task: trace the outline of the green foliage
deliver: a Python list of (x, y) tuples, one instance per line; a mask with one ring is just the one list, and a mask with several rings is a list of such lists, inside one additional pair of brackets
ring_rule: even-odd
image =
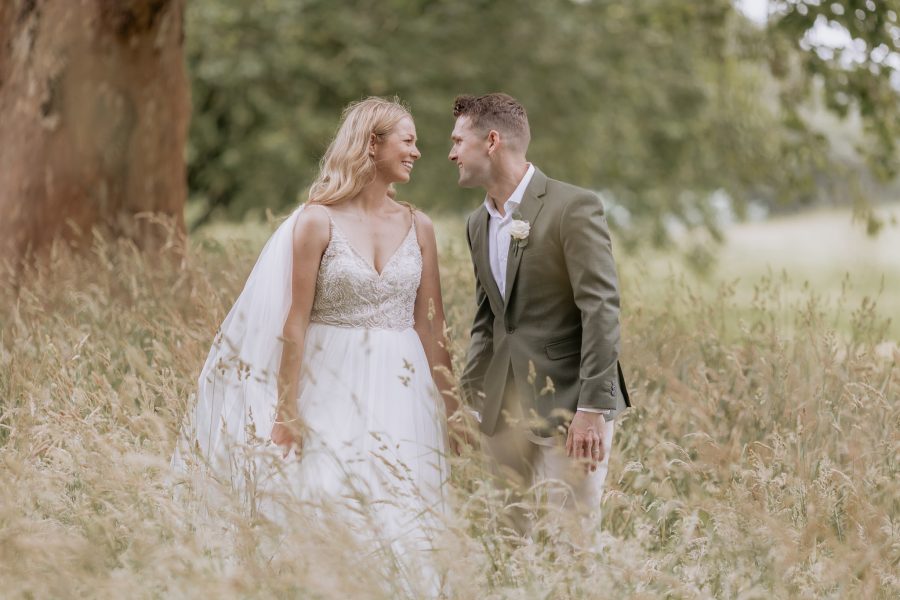
[[(457, 210), (476, 206), (478, 192), (457, 189), (454, 170), (445, 160), (452, 121), (451, 104), (455, 94), (507, 91), (527, 106), (534, 134), (530, 158), (552, 176), (606, 192), (609, 198), (628, 209), (637, 227), (632, 234), (665, 240), (664, 219), (670, 215), (715, 231), (715, 218), (707, 200), (711, 191), (726, 190), (741, 212), (749, 198), (771, 204), (809, 202), (828, 179), (844, 175), (829, 162), (825, 137), (805, 127), (795, 109), (800, 97), (780, 95), (767, 65), (778, 66), (775, 56), (796, 61), (810, 59), (795, 47), (801, 29), (780, 20), (777, 39), (744, 20), (729, 0), (686, 2), (675, 0), (624, 1), (558, 0), (452, 2), (448, 0), (269, 0), (252, 4), (237, 0), (196, 0), (189, 4), (187, 39), (195, 109), (189, 151), (189, 181), (195, 225), (217, 212), (232, 218), (267, 208), (282, 209), (302, 199), (345, 103), (370, 95), (398, 95), (410, 105), (417, 121), (423, 157), (402, 197), (424, 207)], [(886, 119), (897, 111), (883, 87), (871, 100), (872, 111)], [(819, 71), (806, 69), (802, 82)]]
[[(843, 0), (839, 2), (789, 1), (780, 0), (772, 3), (773, 16), (769, 32), (770, 45), (768, 55), (772, 71), (790, 84), (784, 86), (783, 104), (790, 114), (798, 107), (797, 100), (807, 97), (814, 92), (821, 95), (828, 109), (842, 116), (857, 111), (862, 118), (867, 136), (865, 145), (858, 149), (867, 157), (875, 175), (883, 179), (895, 177), (900, 169), (900, 156), (896, 150), (900, 135), (900, 116), (898, 92), (900, 88), (900, 0)], [(822, 40), (821, 32), (826, 26), (846, 37), (847, 45), (835, 47)], [(798, 54), (792, 51), (798, 47), (803, 51)], [(821, 83), (818, 87), (810, 86), (811, 82)]]

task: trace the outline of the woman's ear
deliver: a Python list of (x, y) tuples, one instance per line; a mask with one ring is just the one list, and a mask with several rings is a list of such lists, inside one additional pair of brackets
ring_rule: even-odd
[(370, 133), (369, 144), (368, 150), (369, 156), (374, 157), (375, 152), (375, 148), (377, 141), (377, 137), (374, 133)]

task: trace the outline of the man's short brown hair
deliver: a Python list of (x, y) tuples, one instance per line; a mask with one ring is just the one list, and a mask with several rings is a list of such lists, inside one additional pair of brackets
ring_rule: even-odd
[(462, 95), (456, 97), (453, 107), (453, 114), (455, 118), (465, 116), (469, 118), (472, 127), (485, 133), (492, 129), (497, 131), (503, 136), (508, 136), (513, 146), (523, 151), (527, 149), (530, 139), (530, 130), (526, 110), (515, 98), (503, 93), (493, 93), (480, 96)]

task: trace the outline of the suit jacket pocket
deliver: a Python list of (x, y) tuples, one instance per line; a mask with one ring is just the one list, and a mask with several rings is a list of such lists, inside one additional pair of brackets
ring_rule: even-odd
[(545, 351), (548, 357), (552, 360), (557, 360), (579, 354), (581, 350), (581, 340), (576, 338), (570, 338), (550, 343), (545, 346)]

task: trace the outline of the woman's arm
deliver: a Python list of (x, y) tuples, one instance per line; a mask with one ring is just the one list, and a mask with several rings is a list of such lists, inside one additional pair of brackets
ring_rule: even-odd
[(293, 259), (291, 288), (292, 302), (283, 330), (283, 351), (278, 374), (278, 404), (275, 423), (271, 435), (274, 442), (280, 446), (285, 446), (286, 454), (292, 446), (300, 444), (302, 431), (297, 418), (296, 400), (298, 392), (306, 333), (314, 300), (317, 276), (322, 256), (330, 240), (330, 221), (324, 209), (307, 207), (299, 215), (293, 231)]
[(451, 358), (448, 347), (449, 341), (445, 333), (445, 318), (441, 290), (436, 239), (432, 222), (424, 213), (416, 211), (413, 215), (423, 260), (422, 276), (416, 299), (414, 314), (414, 327), (420, 338), (437, 386), (444, 401), (448, 418), (456, 412), (459, 403), (454, 388)]

